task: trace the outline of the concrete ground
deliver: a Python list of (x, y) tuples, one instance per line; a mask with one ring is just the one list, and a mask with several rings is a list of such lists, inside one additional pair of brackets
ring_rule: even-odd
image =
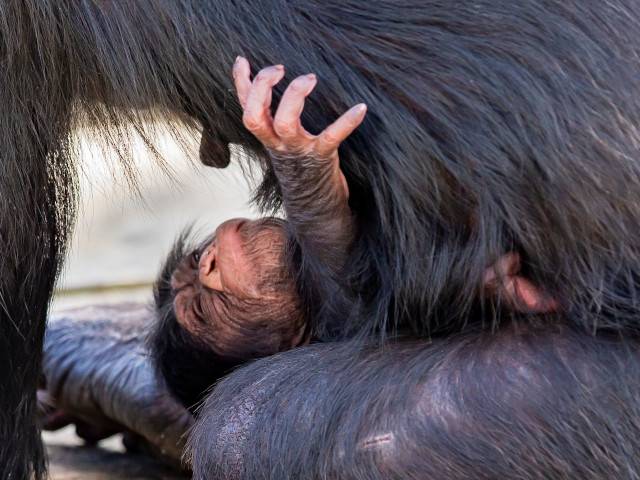
[[(99, 151), (89, 139), (81, 137), (82, 162), (80, 215), (65, 268), (52, 307), (54, 311), (66, 307), (97, 303), (151, 299), (151, 286), (164, 255), (168, 252), (174, 238), (184, 227), (194, 223), (197, 231), (207, 233), (221, 221), (238, 216), (257, 216), (248, 206), (250, 189), (239, 168), (240, 159), (236, 158), (233, 165), (222, 171), (201, 167), (197, 161), (197, 145), (190, 145), (186, 152), (164, 134), (157, 143), (171, 173), (171, 179), (144, 150), (141, 142), (136, 147), (139, 192), (132, 191), (118, 169), (114, 155)], [(50, 471), (52, 480), (153, 479), (169, 479), (186, 478), (146, 457), (124, 453), (120, 438), (116, 436), (101, 442), (97, 448), (84, 447), (71, 426), (60, 431), (42, 434), (50, 456)]]
[(101, 442), (97, 447), (88, 447), (83, 445), (74, 432), (73, 427), (67, 427), (60, 431), (52, 433), (47, 432), (43, 434), (49, 458), (50, 478), (54, 480), (171, 480), (188, 479), (189, 476), (176, 471), (147, 456), (135, 454), (126, 453), (122, 445), (120, 436), (115, 436)]

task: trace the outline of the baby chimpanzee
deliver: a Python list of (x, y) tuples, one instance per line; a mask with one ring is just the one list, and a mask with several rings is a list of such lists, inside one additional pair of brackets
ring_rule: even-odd
[[(281, 65), (264, 68), (251, 82), (249, 63), (240, 56), (234, 66), (233, 73), (245, 125), (265, 146), (281, 188), (286, 221), (270, 217), (258, 220), (234, 219), (220, 225), (213, 236), (197, 247), (187, 245), (187, 234), (179, 238), (165, 263), (155, 289), (155, 298), (159, 321), (152, 343), (154, 359), (172, 391), (187, 406), (195, 406), (209, 386), (231, 368), (251, 359), (266, 356), (301, 345), (310, 340), (309, 322), (316, 312), (308, 311), (310, 303), (321, 307), (325, 296), (348, 295), (348, 279), (339, 278), (355, 233), (355, 225), (348, 203), (348, 185), (339, 167), (338, 147), (364, 119), (366, 108), (363, 104), (354, 106), (316, 137), (305, 131), (300, 120), (305, 100), (317, 83), (313, 74), (296, 78), (285, 91), (273, 119), (270, 110), (272, 89), (285, 75)], [(515, 309), (536, 312), (553, 310), (556, 303), (519, 274), (519, 258), (514, 254), (507, 254), (487, 270), (484, 287), (489, 293), (499, 295)], [(322, 278), (334, 278), (335, 284), (323, 285), (322, 292), (301, 284), (293, 273), (304, 267), (304, 252), (321, 259)], [(307, 301), (301, 296), (310, 292), (313, 302)]]
[(272, 87), (284, 77), (284, 67), (274, 66), (263, 70), (251, 81), (248, 61), (238, 57), (233, 72), (239, 99), (244, 111), (244, 123), (266, 147), (282, 190), (286, 222), (272, 217), (256, 220), (234, 219), (220, 225), (212, 237), (196, 247), (187, 246), (187, 234), (179, 238), (165, 263), (155, 288), (155, 301), (159, 316), (159, 326), (153, 337), (154, 358), (173, 392), (188, 406), (195, 405), (204, 391), (228, 369), (250, 359), (269, 355), (295, 347), (309, 340), (308, 317), (290, 264), (299, 245), (313, 251), (337, 275), (347, 255), (354, 228), (348, 203), (348, 187), (339, 167), (338, 146), (364, 119), (366, 108), (362, 103), (349, 110), (316, 137), (305, 131), (300, 121), (305, 99), (315, 87), (316, 79), (313, 74), (294, 79), (284, 93), (274, 118), (270, 111)]

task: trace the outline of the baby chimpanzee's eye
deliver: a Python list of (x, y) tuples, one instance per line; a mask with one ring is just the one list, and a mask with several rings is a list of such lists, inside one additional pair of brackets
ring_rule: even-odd
[(195, 250), (191, 255), (191, 262), (193, 267), (196, 268), (198, 267), (200, 258), (200, 252), (197, 250)]

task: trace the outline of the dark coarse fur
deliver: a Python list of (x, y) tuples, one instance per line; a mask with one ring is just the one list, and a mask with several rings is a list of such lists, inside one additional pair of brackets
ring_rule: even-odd
[[(145, 133), (149, 120), (169, 117), (204, 126), (207, 146), (222, 153), (229, 142), (239, 143), (255, 153), (268, 174), (257, 198), (266, 209), (278, 205), (278, 190), (262, 149), (242, 125), (229, 73), (235, 55), (245, 54), (254, 66), (285, 63), (289, 77), (314, 71), (320, 82), (303, 113), (304, 124), (315, 133), (356, 102), (368, 103), (367, 120), (341, 149), (342, 166), (350, 185), (352, 210), (358, 220), (357, 239), (344, 273), (356, 305), (329, 304), (314, 321), (316, 335), (325, 338), (367, 330), (384, 334), (393, 325), (416, 335), (445, 333), (470, 324), (497, 326), (499, 308), (487, 304), (479, 317), (466, 315), (477, 296), (484, 269), (505, 251), (520, 251), (528, 277), (552, 291), (563, 304), (561, 321), (594, 331), (597, 327), (625, 330), (637, 329), (640, 205), (637, 201), (640, 83), (638, 72), (640, 5), (636, 0), (562, 0), (395, 1), (259, 0), (224, 2), (192, 0), (103, 1), (93, 0), (3, 0), (0, 4), (0, 95), (3, 101), (0, 116), (0, 249), (2, 253), (0, 362), (3, 382), (0, 406), (0, 477), (15, 479), (42, 475), (43, 463), (33, 419), (34, 397), (47, 304), (74, 216), (74, 154), (68, 134), (76, 124), (93, 129), (122, 152), (126, 171), (126, 123)], [(301, 260), (303, 281), (312, 285), (324, 282), (312, 257)], [(331, 419), (330, 403), (324, 416)]]
[(189, 441), (195, 480), (239, 479), (434, 480), (634, 480), (640, 472), (640, 350), (637, 342), (602, 336), (597, 338), (575, 327), (541, 324), (533, 325), (506, 325), (497, 333), (469, 331), (427, 343), (421, 340), (390, 342), (384, 351), (372, 346), (354, 354), (353, 344), (336, 342), (301, 348), (258, 361), (221, 381), (205, 403)]

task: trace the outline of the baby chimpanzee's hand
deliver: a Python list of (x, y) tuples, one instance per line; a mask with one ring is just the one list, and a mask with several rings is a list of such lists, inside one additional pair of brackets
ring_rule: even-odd
[(366, 113), (366, 105), (358, 104), (347, 111), (318, 135), (313, 135), (306, 131), (301, 123), (300, 116), (303, 110), (305, 99), (315, 87), (317, 80), (314, 73), (298, 77), (291, 82), (284, 92), (274, 118), (271, 114), (272, 89), (284, 76), (285, 70), (282, 65), (272, 66), (262, 69), (251, 82), (249, 62), (244, 58), (238, 57), (233, 68), (233, 75), (240, 103), (244, 111), (243, 118), (244, 124), (269, 151), (275, 161), (300, 158), (312, 159), (330, 172), (334, 190), (344, 199), (348, 198), (348, 186), (339, 166), (338, 147), (362, 122)]

